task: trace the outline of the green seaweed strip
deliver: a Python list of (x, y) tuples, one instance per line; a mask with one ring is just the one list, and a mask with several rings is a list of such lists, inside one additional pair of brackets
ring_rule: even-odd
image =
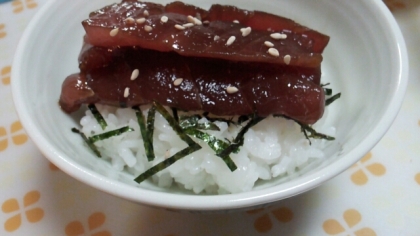
[(153, 102), (153, 105), (160, 114), (166, 119), (169, 124), (178, 135), (181, 139), (187, 143), (189, 147), (186, 148), (180, 151), (149, 169), (134, 179), (138, 184), (145, 180), (162, 170), (168, 167), (180, 159), (202, 148), (201, 146), (194, 142), (194, 140), (186, 134), (184, 132), (177, 122), (174, 117), (172, 117), (169, 113), (163, 106), (156, 102)]
[(329, 98), (325, 101), (325, 106), (327, 106), (334, 102), (336, 100), (340, 98), (341, 97), (341, 93), (338, 93), (333, 96)]
[[(189, 135), (190, 135), (202, 140), (208, 144), (210, 148), (216, 152), (216, 155), (220, 154), (222, 151), (229, 147), (230, 144), (218, 139), (215, 137), (204, 132), (194, 129), (185, 129), (184, 131)], [(236, 165), (230, 157), (231, 156), (227, 155), (223, 157), (221, 157), (231, 171), (233, 171), (237, 169)]]
[(99, 124), (101, 126), (102, 130), (106, 130), (105, 129), (107, 126), (107, 124), (105, 120), (98, 110), (97, 109), (95, 105), (93, 104), (89, 104), (88, 107)]
[(150, 152), (150, 156), (148, 156), (148, 159), (149, 161), (154, 160), (155, 155), (154, 153), (153, 142), (154, 126), (155, 120), (156, 108), (153, 106), (149, 109), (148, 114), (146, 126), (147, 132), (147, 139), (150, 144), (149, 150)]
[[(281, 117), (290, 120), (292, 120), (298, 124), (301, 128), (301, 130), (304, 134), (306, 138), (309, 142), (311, 146), (311, 143), (310, 138), (320, 139), (324, 139), (330, 141), (336, 140), (335, 139), (335, 138), (331, 136), (326, 135), (318, 132), (309, 125), (308, 124), (304, 124), (300, 122), (286, 116), (282, 115), (272, 115), (275, 117)], [(308, 136), (308, 132), (310, 133)]]
[(193, 128), (201, 130), (207, 130), (220, 131), (219, 127), (213, 123), (211, 122), (198, 123), (199, 119), (201, 119), (201, 117), (199, 116), (192, 116), (186, 117), (188, 116), (182, 116), (181, 119), (180, 125), (183, 130)]
[(113, 130), (100, 134), (89, 137), (88, 139), (93, 143), (97, 141), (98, 141), (110, 138), (110, 137), (117, 136), (123, 133), (133, 131), (135, 130), (127, 126), (126, 126), (115, 130)]
[[(229, 155), (236, 150), (238, 150), (240, 146), (242, 146), (244, 143), (244, 136), (247, 131), (253, 126), (257, 124), (265, 118), (261, 117), (254, 115), (250, 121), (243, 127), (233, 141), (228, 147), (218, 154), (216, 155), (222, 158), (225, 158)], [(230, 170), (231, 169), (235, 167), (228, 166)]]
[(237, 123), (240, 125), (245, 122), (249, 120), (250, 118), (250, 117), (246, 115), (243, 115), (239, 117)]
[(193, 143), (193, 144), (186, 148), (178, 152), (177, 153), (154, 166), (149, 169), (134, 179), (137, 183), (140, 183), (149, 178), (160, 171), (168, 167), (177, 161), (186, 156), (202, 148), (201, 147), (201, 146), (195, 143)]
[[(326, 140), (331, 141), (335, 140), (335, 138), (331, 136), (325, 135), (326, 134), (319, 133), (309, 125), (301, 123), (302, 122), (294, 121), (297, 123), (301, 126), (301, 129), (307, 139), (310, 141), (309, 138), (321, 139), (325, 139)], [(311, 133), (308, 136), (307, 132)]]
[[(148, 130), (147, 130), (145, 122), (146, 122), (145, 118), (142, 112), (139, 108), (134, 108), (132, 109), (136, 110), (136, 114), (142, 137), (145, 150), (148, 161), (150, 161), (154, 160), (155, 156), (154, 153), (153, 142), (154, 141), (149, 139)], [(150, 115), (150, 114), (151, 113), (147, 114)]]
[(81, 132), (77, 129), (75, 128), (71, 128), (72, 132), (76, 133), (81, 135), (82, 139), (85, 141), (88, 146), (97, 156), (101, 158), (102, 157), (101, 154), (95, 145), (87, 138), (85, 134)]
[(169, 113), (162, 105), (156, 102), (153, 102), (153, 106), (157, 108), (155, 109), (166, 119), (169, 124), (182, 140), (184, 141), (190, 146), (196, 145), (196, 144), (188, 135), (184, 133), (183, 129), (180, 127), (178, 123)]
[(178, 122), (179, 122), (178, 110), (177, 109), (172, 107), (171, 109), (173, 114), (174, 119)]
[(324, 92), (326, 96), (331, 96), (332, 94), (332, 89), (328, 88), (324, 88)]
[[(199, 130), (213, 130), (220, 131), (219, 127), (212, 122), (198, 123), (200, 116), (192, 116), (190, 117), (181, 117), (182, 122), (180, 124), (181, 128), (189, 135), (197, 138), (202, 140), (208, 144), (210, 148), (216, 152), (216, 156), (218, 154), (228, 147), (230, 144), (218, 139), (212, 135)], [(232, 171), (238, 168), (229, 155), (222, 158), (222, 159), (230, 169)]]
[(209, 117), (209, 112), (204, 112), (203, 115), (205, 118), (211, 122), (217, 121), (221, 122), (225, 122), (229, 125), (233, 123), (234, 123), (233, 120), (233, 118), (229, 119), (219, 118), (217, 117), (213, 118)]

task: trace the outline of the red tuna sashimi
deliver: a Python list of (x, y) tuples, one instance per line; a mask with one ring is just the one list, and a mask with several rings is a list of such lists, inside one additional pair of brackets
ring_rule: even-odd
[[(121, 3), (108, 6), (91, 14), (88, 20), (83, 21), (83, 25), (87, 34), (87, 39), (92, 45), (105, 47), (122, 46), (138, 46), (142, 48), (166, 52), (174, 51), (184, 56), (216, 58), (235, 61), (262, 62), (280, 64), (287, 64), (304, 67), (318, 67), (322, 60), (322, 54), (313, 51), (314, 40), (307, 38), (307, 34), (296, 34), (287, 30), (281, 32), (288, 36), (283, 39), (274, 39), (270, 36), (272, 31), (252, 29), (248, 35), (243, 36), (243, 31), (247, 25), (223, 21), (213, 20), (206, 24), (195, 24), (189, 27), (184, 25), (191, 21), (188, 16), (180, 13), (181, 9), (180, 5), (168, 5), (168, 10), (173, 12), (167, 12), (164, 6), (152, 3), (126, 1)], [(193, 7), (187, 5), (185, 14), (192, 12)], [(256, 11), (250, 23), (259, 19)], [(272, 47), (274, 52), (268, 53), (268, 47)], [(273, 46), (267, 46), (266, 41), (272, 42)], [(207, 17), (202, 9), (200, 15)], [(162, 17), (167, 17), (167, 21), (162, 21)], [(234, 37), (232, 44), (227, 43)], [(183, 26), (176, 29), (175, 25)], [(141, 17), (146, 21), (142, 23)], [(262, 19), (267, 18), (263, 14)]]
[[(319, 69), (314, 69), (312, 74), (308, 69), (303, 73), (297, 68), (286, 66), (271, 66), (266, 64), (240, 63), (220, 60), (184, 57), (174, 53), (166, 53), (129, 47), (121, 48), (107, 49), (85, 45), (80, 58), (81, 74), (69, 76), (63, 84), (60, 105), (67, 112), (72, 112), (76, 110), (84, 103), (98, 103), (126, 107), (145, 104), (155, 101), (165, 105), (183, 110), (202, 110), (218, 115), (245, 115), (255, 113), (261, 116), (267, 116), (271, 114), (282, 114), (304, 123), (311, 124), (317, 121), (322, 116), (324, 109), (324, 93), (322, 88), (310, 80), (319, 80)], [(131, 80), (132, 72), (136, 69), (140, 70), (138, 78)], [(228, 93), (228, 87), (237, 88), (238, 92)], [(104, 57), (106, 62), (102, 68), (95, 60), (104, 61)], [(182, 77), (182, 81), (178, 86), (173, 82)]]
[(248, 11), (232, 6), (213, 4), (211, 7), (205, 19), (211, 21), (237, 21), (241, 24), (251, 27), (252, 29), (264, 31), (277, 32), (284, 34), (298, 42), (299, 44), (304, 45), (316, 53), (322, 53), (329, 41), (329, 36), (323, 34), (308, 28), (297, 23), (290, 19), (259, 11)]

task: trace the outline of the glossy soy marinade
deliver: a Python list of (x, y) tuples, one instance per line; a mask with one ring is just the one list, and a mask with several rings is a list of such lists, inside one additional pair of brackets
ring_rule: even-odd
[[(248, 11), (229, 6), (213, 5), (208, 11), (179, 2), (171, 3), (165, 6), (158, 4), (133, 1), (124, 1), (120, 3), (105, 7), (90, 14), (89, 19), (83, 21), (88, 40), (92, 45), (105, 47), (122, 46), (138, 46), (143, 48), (166, 52), (174, 51), (183, 56), (190, 56), (223, 59), (237, 61), (262, 62), (278, 64), (286, 64), (304, 67), (318, 67), (322, 61), (322, 52), (328, 42), (329, 37), (300, 25), (288, 19), (262, 12), (254, 11)], [(277, 52), (273, 54), (266, 53), (270, 47)], [(264, 43), (269, 42), (271, 47)], [(233, 42), (229, 42), (233, 37)]]
[(328, 43), (329, 37), (300, 25), (288, 19), (262, 12), (244, 10), (231, 6), (213, 5), (209, 11), (179, 2), (171, 3), (165, 6), (153, 3), (126, 0), (121, 3), (110, 5), (90, 14), (90, 18), (82, 22), (86, 31), (85, 42), (79, 57), (80, 73), (69, 76), (63, 83), (60, 105), (67, 112), (72, 112), (78, 109), (81, 104), (99, 103), (123, 107), (142, 105), (156, 101), (164, 105), (187, 111), (201, 110), (221, 116), (246, 115), (254, 114), (263, 117), (273, 114), (286, 116), (306, 124), (313, 124), (323, 115), (325, 99), (324, 91), (320, 86), (322, 52)]
[[(318, 84), (320, 75), (319, 68), (299, 70), (299, 68), (284, 66), (274, 66), (265, 64), (236, 62), (192, 57), (184, 57), (174, 53), (167, 53), (130, 47), (117, 48), (111, 49), (86, 45), (80, 56), (80, 63), (81, 73), (68, 77), (63, 84), (60, 105), (66, 112), (72, 112), (78, 109), (82, 103), (98, 103), (116, 106), (128, 107), (150, 103), (156, 101), (164, 105), (188, 111), (203, 110), (219, 116), (246, 115), (255, 113), (260, 116), (267, 116), (271, 114), (281, 114), (305, 123), (313, 123), (321, 117), (323, 113), (325, 99), (323, 90)], [(135, 69), (139, 71), (138, 76), (133, 80), (133, 73)]]

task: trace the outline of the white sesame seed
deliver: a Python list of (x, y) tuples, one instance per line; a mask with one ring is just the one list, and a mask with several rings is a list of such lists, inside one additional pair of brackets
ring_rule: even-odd
[(233, 20), (233, 23), (237, 23), (238, 25), (239, 21), (237, 20)]
[(174, 27), (179, 30), (183, 30), (186, 28), (183, 26), (178, 24), (177, 23)]
[(284, 58), (283, 58), (286, 65), (289, 65), (291, 60), (291, 56), (289, 55), (285, 55)]
[(149, 14), (148, 10), (145, 10), (143, 13), (144, 16), (149, 16)]
[(137, 69), (133, 70), (133, 71), (131, 75), (131, 80), (133, 80), (137, 79), (137, 78), (139, 75), (139, 71), (140, 70)]
[(202, 21), (197, 18), (194, 18), (194, 24), (197, 25), (202, 25)]
[(273, 43), (269, 41), (265, 41), (264, 44), (265, 46), (270, 47), (274, 47), (274, 44)]
[(278, 57), (279, 57), (279, 53), (277, 49), (273, 48), (270, 48), (268, 51), (268, 52), (271, 56)]
[(161, 20), (162, 23), (166, 23), (168, 21), (168, 17), (166, 16), (162, 16), (160, 20)]
[(235, 36), (231, 36), (231, 38), (230, 36), (226, 43), (227, 46), (230, 46), (236, 39), (236, 37)]
[(210, 22), (207, 20), (206, 20), (201, 23), (208, 25)]
[(124, 91), (124, 98), (127, 98), (128, 97), (130, 93), (129, 92), (130, 88), (128, 87), (126, 87)]
[(192, 23), (188, 23), (181, 25), (186, 28), (188, 28), (194, 26), (194, 24)]
[(251, 31), (251, 27), (246, 27), (248, 28), (241, 28), (240, 31), (242, 32), (242, 36), (245, 37), (250, 34), (252, 30)]
[(179, 78), (175, 79), (173, 83), (174, 83), (175, 86), (179, 86), (183, 81), (183, 78)]
[(135, 22), (134, 18), (130, 17), (129, 17), (125, 19), (125, 22), (129, 24), (133, 24)]
[(113, 37), (117, 35), (119, 31), (119, 28), (114, 28), (116, 29), (112, 29), (109, 34), (112, 38)]
[(287, 35), (286, 34), (276, 33), (272, 33), (274, 34), (270, 34), (270, 37), (277, 40), (280, 39), (286, 39), (287, 37)]
[(214, 41), (218, 41), (220, 38), (220, 36), (216, 35), (214, 37)]
[(145, 31), (148, 32), (152, 31), (153, 28), (151, 26), (147, 25), (145, 25), (144, 28)]
[(146, 20), (145, 18), (140, 18), (135, 21), (139, 24), (143, 24)]
[(187, 21), (190, 23), (192, 23), (196, 25), (202, 25), (202, 21), (199, 19), (190, 15), (187, 16)]
[(235, 93), (239, 91), (237, 87), (233, 86), (228, 86), (226, 90), (227, 92), (227, 93), (231, 94)]
[(187, 21), (190, 23), (195, 23), (194, 17), (193, 17), (190, 15), (187, 16)]

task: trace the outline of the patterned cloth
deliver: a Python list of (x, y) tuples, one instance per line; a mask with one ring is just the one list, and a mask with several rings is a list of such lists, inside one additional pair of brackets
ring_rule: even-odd
[(47, 0), (16, 0), (0, 4), (0, 194), (0, 235), (93, 235), (97, 236), (120, 235), (160, 235), (164, 236), (205, 235), (361, 235), (420, 235), (420, 143), (420, 111), (419, 107), (420, 95), (420, 71), (417, 66), (420, 62), (420, 54), (418, 50), (420, 39), (420, 5), (414, 1), (387, 0), (387, 5), (393, 10), (406, 38), (411, 66), (409, 87), (402, 109), (397, 119), (387, 134), (377, 146), (354, 166), (322, 186), (304, 194), (282, 201), (268, 208), (246, 212), (226, 214), (209, 214), (201, 215), (169, 211), (141, 206), (98, 191), (77, 181), (60, 171), (43, 157), (26, 134), (14, 110), (10, 88), (12, 60), (19, 38), (31, 18)]

